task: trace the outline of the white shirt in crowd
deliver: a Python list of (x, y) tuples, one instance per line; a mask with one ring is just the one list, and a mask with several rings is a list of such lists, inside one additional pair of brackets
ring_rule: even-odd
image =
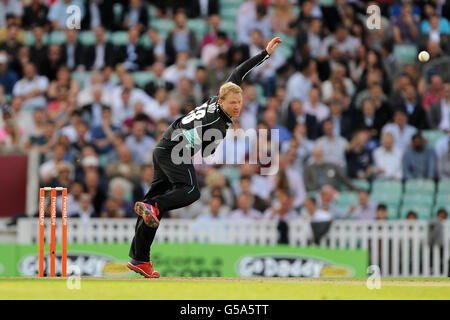
[(319, 146), (324, 152), (324, 156), (323, 158), (324, 162), (330, 162), (338, 165), (342, 167), (346, 167), (345, 150), (349, 142), (344, 138), (340, 136), (334, 136), (331, 140), (328, 136), (324, 136), (316, 140), (316, 146)]
[(184, 77), (186, 77), (192, 81), (195, 77), (195, 66), (192, 64), (188, 63), (187, 67), (183, 69), (180, 69), (174, 64), (166, 68), (162, 75), (162, 79), (166, 81), (170, 82), (174, 84), (178, 84), (179, 80)]
[[(374, 150), (373, 155), (376, 170), (378, 178), (383, 178), (392, 179), (390, 178), (401, 179), (402, 177), (402, 159), (403, 153), (400, 149), (393, 147), (389, 152), (385, 147), (381, 146)], [(384, 173), (378, 175), (378, 169), (384, 170)]]
[(124, 120), (131, 118), (135, 115), (134, 105), (140, 101), (143, 105), (143, 112), (149, 116), (153, 118), (153, 114), (157, 114), (161, 113), (157, 101), (145, 93), (142, 89), (136, 88), (132, 89), (130, 93), (130, 99), (129, 97), (128, 107), (124, 105), (122, 98), (123, 87), (117, 87), (114, 91), (112, 97), (112, 121), (114, 125), (121, 126)]
[(395, 142), (394, 148), (395, 147), (403, 151), (407, 148), (411, 141), (413, 135), (417, 132), (416, 128), (407, 124), (405, 126), (403, 130), (400, 130), (399, 126), (395, 123), (392, 123), (385, 125), (382, 130), (381, 136), (388, 132), (392, 134)]
[(438, 158), (443, 154), (447, 152), (448, 152), (449, 148), (450, 137), (450, 133), (445, 136), (442, 137), (437, 140), (434, 148), (437, 158)]
[(291, 210), (289, 211), (281, 217), (280, 216), (280, 215), (275, 212), (274, 213), (274, 208), (269, 208), (265, 210), (263, 215), (264, 219), (272, 220), (277, 221), (281, 220), (287, 222), (288, 222), (299, 219), (299, 215), (298, 214), (295, 210)]
[(308, 94), (310, 90), (312, 83), (310, 79), (306, 77), (300, 72), (295, 72), (288, 80), (286, 86), (286, 100), (289, 102), (295, 99), (302, 101), (302, 104), (310, 100)]
[(324, 104), (321, 102), (316, 103), (314, 106), (309, 102), (305, 102), (303, 105), (304, 112), (311, 115), (315, 116), (317, 118), (318, 122), (322, 122), (323, 121), (329, 117), (330, 113), (329, 107), (328, 107)]
[(443, 98), (441, 101), (441, 121), (439, 125), (439, 129), (444, 130), (450, 130), (450, 101), (446, 102), (445, 101)]
[(230, 213), (229, 218), (231, 220), (251, 220), (263, 218), (261, 212), (253, 208), (249, 208), (247, 212), (245, 213), (242, 209), (238, 209), (234, 210)]
[(23, 78), (17, 81), (13, 88), (13, 95), (16, 96), (22, 97), (37, 89), (40, 90), (41, 94), (31, 98), (29, 98), (23, 101), (22, 108), (27, 109), (33, 109), (37, 107), (47, 107), (47, 101), (44, 95), (48, 88), (49, 84), (47, 77), (43, 76), (36, 76), (31, 80)]

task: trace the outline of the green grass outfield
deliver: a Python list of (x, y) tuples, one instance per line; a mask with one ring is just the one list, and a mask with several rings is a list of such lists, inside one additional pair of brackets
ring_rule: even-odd
[(81, 278), (81, 290), (68, 290), (66, 279), (57, 278), (51, 279), (25, 278), (0, 278), (0, 300), (17, 299), (122, 299), (152, 299), (169, 300), (173, 299), (182, 300), (288, 300), (315, 299), (422, 299), (450, 299), (450, 278), (381, 278), (381, 289), (369, 290), (366, 285), (366, 279), (324, 279), (298, 278), (162, 278), (158, 279), (130, 278)]

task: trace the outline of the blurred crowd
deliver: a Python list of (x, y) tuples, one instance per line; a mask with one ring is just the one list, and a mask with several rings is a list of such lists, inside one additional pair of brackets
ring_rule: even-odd
[[(392, 179), (401, 181), (418, 178), (438, 180), (450, 179), (450, 5), (445, 1), (267, 0), (117, 1), (95, 0), (0, 0), (0, 147), (3, 152), (37, 150), (40, 156), (40, 185), (69, 187), (69, 216), (94, 217), (134, 217), (133, 204), (148, 191), (153, 176), (152, 149), (170, 123), (202, 103), (211, 95), (216, 95), (220, 85), (237, 65), (260, 51), (275, 34), (286, 40), (267, 62), (251, 72), (243, 85), (243, 108), (239, 122), (235, 123), (216, 153), (216, 158), (226, 163), (231, 150), (241, 150), (233, 154), (243, 165), (196, 165), (201, 189), (201, 199), (190, 206), (169, 213), (170, 218), (213, 219), (262, 219), (324, 221), (336, 219), (386, 219), (386, 205), (371, 201), (369, 193), (355, 185), (354, 180)], [(261, 164), (250, 164), (247, 154), (255, 148), (260, 136), (248, 142), (237, 129), (278, 129), (280, 155), (277, 175), (260, 175)], [(344, 212), (334, 205), (339, 192), (346, 189), (358, 192), (358, 202)], [(75, 3), (81, 10), (81, 29), (67, 29), (66, 9)], [(367, 8), (370, 4), (380, 7), (379, 26), (369, 29), (366, 24)], [(233, 30), (223, 29), (223, 8), (236, 5)], [(207, 31), (201, 38), (188, 24), (193, 19), (206, 23)], [(431, 130), (444, 133), (432, 146), (422, 132)], [(126, 31), (126, 44), (113, 43), (109, 34)], [(91, 30), (96, 40), (84, 46), (79, 35)], [(418, 62), (416, 53), (426, 49), (431, 57), (428, 63)], [(63, 33), (65, 39), (60, 45), (47, 40), (56, 32)], [(167, 34), (162, 34), (157, 24), (169, 21), (174, 24)], [(138, 83), (137, 76), (143, 72), (153, 75), (150, 81)], [(408, 49), (415, 50), (413, 60), (401, 55)], [(90, 73), (86, 81), (80, 81), (74, 74)]]

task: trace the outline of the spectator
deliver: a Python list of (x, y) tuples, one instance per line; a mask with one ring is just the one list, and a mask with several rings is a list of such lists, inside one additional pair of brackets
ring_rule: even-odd
[(237, 197), (236, 204), (236, 209), (230, 212), (229, 217), (230, 220), (255, 220), (263, 218), (261, 212), (251, 207), (251, 198), (249, 194), (243, 193)]
[[(53, 99), (57, 98), (58, 90), (63, 89), (66, 91), (67, 95), (72, 95), (77, 95), (80, 89), (79, 83), (75, 80), (71, 79), (71, 75), (70, 70), (67, 66), (63, 65), (57, 70), (56, 79), (50, 82), (49, 88), (47, 94), (48, 99)], [(69, 97), (67, 96), (66, 99)]]
[(349, 188), (355, 190), (356, 188), (349, 179), (344, 173), (342, 168), (336, 164), (324, 161), (323, 149), (319, 146), (316, 145), (313, 150), (312, 155), (313, 159), (313, 163), (305, 167), (303, 176), (304, 178), (304, 183), (307, 191), (317, 191), (324, 185), (330, 185), (337, 189), (340, 183), (345, 184)]
[(109, 197), (105, 202), (103, 208), (102, 207), (101, 217), (104, 218), (121, 218), (123, 213), (120, 208), (119, 203), (119, 201), (111, 197)]
[(147, 5), (140, 0), (131, 0), (128, 6), (128, 10), (123, 10), (121, 19), (122, 23), (122, 28), (126, 30), (136, 28), (138, 32), (143, 32), (149, 25), (149, 17)]
[(82, 55), (84, 51), (84, 48), (80, 42), (77, 37), (77, 33), (76, 29), (67, 29), (65, 33), (66, 37), (65, 43), (61, 44), (61, 53), (63, 64), (67, 66), (72, 71), (79, 68), (82, 63)]
[[(221, 18), (219, 14), (213, 14), (209, 16), (208, 21), (208, 25), (210, 29), (210, 31), (204, 35), (201, 45), (202, 50), (207, 45), (211, 43), (214, 43), (217, 35), (220, 30), (221, 20)], [(231, 41), (227, 36), (226, 41), (227, 46), (231, 46)]]
[(115, 134), (120, 131), (120, 127), (113, 125), (112, 122), (111, 108), (103, 105), (101, 113), (101, 126), (95, 126), (91, 129), (91, 133), (92, 141), (97, 148), (100, 154), (105, 154), (113, 150), (113, 142)]
[(122, 80), (122, 85), (115, 88), (112, 94), (112, 120), (113, 124), (122, 127), (125, 120), (133, 118), (137, 113), (135, 109), (136, 104), (138, 103), (142, 104), (143, 112), (151, 115), (153, 108), (157, 107), (155, 100), (147, 95), (142, 89), (135, 87), (135, 82), (132, 74), (124, 73)]
[(427, 115), (421, 104), (421, 101), (417, 97), (416, 88), (412, 85), (407, 85), (404, 91), (404, 95), (403, 102), (398, 108), (404, 111), (408, 116), (408, 123), (416, 128), (420, 130), (429, 128), (428, 119)]
[(338, 196), (338, 191), (330, 185), (323, 185), (320, 189), (320, 196), (317, 200), (317, 207), (322, 210), (331, 214), (332, 220), (339, 219), (344, 219), (344, 214), (341, 210), (337, 205), (337, 201), (336, 200)]
[(149, 150), (153, 148), (155, 141), (153, 138), (146, 134), (146, 130), (148, 125), (148, 121), (144, 118), (136, 118), (134, 122), (133, 122), (131, 135), (128, 136), (125, 140), (126, 145), (131, 151), (133, 155), (133, 162), (140, 164), (142, 164), (146, 154)]
[(321, 238), (326, 234), (331, 224), (332, 218), (330, 212), (317, 208), (316, 200), (310, 197), (305, 200), (305, 205), (301, 213), (300, 218), (308, 227), (307, 238), (317, 244), (319, 243)]
[(442, 78), (439, 74), (435, 74), (430, 77), (429, 89), (428, 90), (424, 95), (422, 100), (422, 104), (425, 110), (428, 112), (430, 111), (430, 107), (434, 104), (439, 102), (441, 100), (444, 87), (443, 86), (443, 82)]
[(182, 77), (186, 77), (189, 79), (194, 79), (195, 74), (195, 70), (193, 66), (188, 63), (189, 56), (187, 51), (181, 51), (176, 54), (176, 59), (175, 63), (166, 68), (162, 76), (162, 79), (171, 83), (174, 87)]
[(309, 101), (306, 102), (304, 108), (305, 112), (310, 115), (315, 116), (318, 122), (321, 122), (328, 118), (330, 114), (330, 111), (328, 107), (320, 101), (320, 92), (319, 88), (315, 87), (312, 87), (309, 92)]
[(278, 243), (283, 244), (289, 243), (289, 227), (288, 223), (295, 220), (299, 219), (299, 215), (293, 208), (293, 198), (289, 192), (280, 189), (275, 192), (276, 196), (276, 199), (269, 208), (264, 211), (263, 217), (264, 219), (271, 220), (278, 222), (277, 228), (279, 235), (278, 239)]
[(165, 63), (167, 58), (165, 45), (165, 41), (160, 35), (157, 30), (153, 28), (149, 28), (147, 32), (147, 37), (151, 40), (152, 46), (151, 48), (155, 61), (163, 63)]
[(32, 30), (33, 35), (34, 39), (34, 43), (30, 46), (29, 45), (30, 55), (30, 59), (32, 63), (36, 66), (40, 66), (46, 58), (48, 49), (48, 47), (44, 42), (45, 29), (41, 26), (34, 26)]
[[(215, 196), (210, 199), (208, 206), (204, 206), (204, 208), (200, 211), (194, 212), (195, 215), (191, 216), (184, 216), (178, 215), (182, 218), (187, 219), (192, 218), (196, 219), (196, 223), (193, 226), (193, 230), (197, 232), (201, 231), (205, 232), (218, 231), (221, 229), (220, 226), (216, 226), (210, 225), (207, 223), (218, 221), (224, 221), (223, 222), (228, 220), (227, 214), (223, 206), (223, 199), (219, 196)], [(187, 207), (188, 208), (196, 205), (195, 201), (194, 203)], [(173, 210), (177, 212), (182, 209)], [(207, 239), (211, 241), (213, 239)]]
[(109, 184), (110, 193), (110, 197), (114, 199), (118, 205), (119, 208), (117, 214), (118, 212), (120, 218), (135, 218), (134, 206), (132, 202), (127, 199), (127, 195), (125, 190), (126, 186), (125, 181), (113, 180)]
[(1, 1), (0, 4), (0, 28), (3, 28), (6, 24), (6, 20), (8, 15), (10, 15), (14, 17), (17, 24), (19, 24), (22, 19), (23, 12), (23, 8), (22, 4), (20, 0), (9, 0), (7, 1)]
[(401, 15), (393, 21), (393, 27), (392, 31), (394, 40), (395, 40), (396, 44), (409, 44), (414, 43), (418, 34), (418, 24), (416, 18), (412, 14), (413, 8), (412, 4), (408, 3), (403, 3), (401, 9)]
[(277, 114), (274, 110), (270, 109), (269, 109), (264, 112), (264, 124), (267, 125), (268, 130), (274, 129), (278, 130), (279, 136), (279, 141), (282, 145), (282, 143), (291, 139), (292, 135), (287, 128), (283, 126), (278, 124), (278, 118)]
[(407, 113), (401, 110), (398, 110), (394, 112), (393, 123), (388, 123), (383, 127), (381, 135), (384, 136), (385, 133), (391, 133), (394, 139), (395, 147), (404, 152), (408, 146), (413, 136), (417, 132), (417, 128), (407, 124), (408, 118)]
[(418, 220), (418, 216), (416, 212), (412, 210), (411, 210), (407, 212), (406, 216), (406, 220)]
[(429, 114), (430, 118), (430, 124), (432, 129), (439, 130), (450, 130), (450, 81), (446, 81), (443, 86), (442, 94), (442, 98), (437, 102), (431, 105)]
[(175, 23), (175, 29), (168, 34), (165, 43), (165, 51), (167, 55), (168, 60), (166, 65), (170, 65), (174, 63), (176, 55), (181, 52), (186, 52), (189, 57), (197, 56), (199, 50), (195, 34), (186, 24), (187, 19), (186, 14), (182, 11), (178, 11), (175, 15), (174, 19)]
[(151, 183), (152, 183), (154, 170), (153, 165), (149, 164), (143, 164), (141, 167), (141, 173), (139, 181), (134, 185), (133, 190), (133, 203), (138, 202), (136, 201), (141, 201), (150, 189)]
[(325, 60), (328, 52), (328, 48), (333, 45), (337, 47), (342, 55), (347, 58), (353, 58), (360, 43), (359, 39), (349, 34), (348, 31), (344, 25), (337, 25), (335, 32), (324, 38), (320, 51), (319, 56), (319, 60)]
[(250, 44), (250, 35), (252, 31), (256, 29), (260, 31), (262, 35), (263, 39), (267, 39), (271, 36), (270, 23), (270, 19), (267, 13), (267, 7), (263, 4), (256, 5), (255, 15), (247, 17), (242, 23), (237, 30), (237, 42), (240, 44)]
[(100, 178), (97, 170), (90, 170), (86, 172), (84, 179), (86, 186), (86, 191), (89, 195), (91, 199), (91, 202), (95, 212), (94, 216), (99, 217), (101, 213), (101, 208), (107, 197), (105, 192), (102, 188), (100, 184)]
[(345, 91), (348, 96), (352, 96), (355, 92), (355, 88), (353, 83), (351, 79), (346, 76), (346, 67), (340, 63), (336, 63), (333, 67), (331, 75), (329, 79), (322, 83), (322, 91), (323, 99), (327, 102), (333, 95), (334, 90), (334, 85), (337, 81), (343, 87)]
[(114, 47), (110, 42), (105, 40), (105, 31), (101, 26), (94, 28), (95, 40), (95, 44), (90, 46), (85, 47), (82, 57), (82, 62), (86, 70), (100, 70), (107, 66), (112, 66), (114, 62)]
[(252, 200), (252, 208), (253, 208), (261, 212), (263, 212), (268, 208), (269, 204), (269, 202), (263, 199), (258, 195), (254, 194), (251, 189), (252, 185), (251, 178), (250, 176), (241, 176), (239, 182), (240, 189), (240, 193), (244, 193), (250, 195), (250, 196)]
[(102, 99), (102, 86), (98, 84), (93, 86), (92, 91), (93, 99), (92, 103), (82, 106), (83, 117), (89, 124), (89, 128), (101, 127), (103, 123), (102, 110), (106, 109), (110, 110), (110, 107), (103, 104)]
[(443, 153), (438, 159), (437, 167), (438, 173), (438, 178), (439, 180), (450, 179), (450, 144), (449, 142), (449, 147), (447, 152)]
[(9, 55), (9, 59), (12, 60), (16, 57), (19, 51), (19, 50), (23, 45), (23, 43), (19, 40), (18, 35), (19, 37), (19, 29), (18, 25), (14, 24), (11, 25), (7, 27), (7, 36), (5, 40), (1, 42), (0, 43), (0, 51), (6, 51), (7, 55)]
[(49, 183), (52, 178), (56, 177), (57, 173), (57, 168), (58, 164), (64, 161), (64, 158), (67, 152), (67, 148), (61, 144), (56, 144), (53, 148), (53, 154), (52, 158), (42, 164), (41, 165), (39, 171), (40, 175), (40, 179), (44, 185)]
[(385, 204), (381, 203), (382, 204), (378, 204), (376, 211), (376, 220), (387, 220), (388, 213), (387, 208), (387, 206)]
[(365, 147), (368, 141), (368, 136), (365, 130), (356, 131), (352, 139), (348, 145), (346, 149), (345, 154), (347, 166), (347, 173), (350, 178), (364, 179), (368, 179), (372, 176), (373, 170), (373, 161), (371, 152)]
[[(113, 9), (114, 2), (97, 0), (89, 1), (84, 0), (85, 13), (83, 18), (81, 22), (81, 30), (93, 29), (102, 26), (108, 30), (112, 30), (116, 28), (114, 16), (114, 7)], [(123, 21), (122, 19), (119, 21)]]
[(201, 195), (200, 200), (203, 204), (207, 204), (212, 196), (217, 192), (223, 199), (223, 203), (230, 208), (233, 204), (234, 199), (232, 190), (227, 184), (227, 179), (225, 175), (221, 172), (217, 170), (210, 169), (207, 174), (204, 181), (205, 185), (201, 190)]
[(290, 33), (291, 29), (289, 25), (296, 18), (291, 4), (288, 0), (274, 0), (274, 10), (269, 14), (270, 24), (273, 33)]
[(208, 44), (203, 47), (201, 51), (201, 59), (202, 63), (204, 66), (208, 66), (214, 58), (216, 58), (219, 54), (224, 53), (226, 53), (229, 47), (227, 43), (227, 37), (226, 33), (222, 31), (218, 31), (216, 36), (214, 42)]
[(307, 102), (309, 98), (308, 94), (313, 84), (318, 84), (316, 79), (314, 78), (315, 74), (315, 66), (313, 60), (306, 60), (301, 62), (297, 68), (296, 72), (290, 76), (286, 84), (286, 100), (289, 102), (294, 99), (298, 99), (303, 102)]
[(316, 139), (318, 134), (319, 126), (316, 116), (304, 112), (303, 103), (299, 100), (295, 99), (290, 102), (289, 111), (287, 117), (287, 129), (295, 134), (295, 130), (299, 125), (303, 126), (305, 130), (299, 131), (299, 135), (301, 133), (303, 137), (312, 140)]
[(139, 180), (140, 174), (140, 168), (138, 164), (132, 162), (132, 153), (127, 146), (123, 145), (118, 148), (117, 153), (118, 151), (119, 160), (109, 163), (106, 169), (106, 174), (109, 179), (116, 177), (122, 177), (128, 179), (131, 183), (135, 183)]
[(377, 216), (377, 204), (371, 201), (370, 201), (368, 192), (364, 190), (360, 190), (358, 193), (358, 204), (352, 205), (346, 215), (357, 220), (375, 220)]
[(139, 42), (139, 27), (136, 26), (129, 29), (128, 32), (128, 41), (126, 45), (119, 46), (115, 51), (115, 63), (122, 63), (126, 70), (130, 71), (134, 71), (148, 69), (154, 63), (154, 58), (151, 51), (147, 49), (141, 44)]
[(13, 90), (13, 95), (21, 97), (24, 99), (23, 103), (23, 107), (28, 110), (33, 109), (37, 107), (44, 107), (47, 105), (45, 96), (48, 86), (48, 80), (46, 77), (37, 75), (36, 71), (36, 67), (31, 63), (27, 63), (24, 67), (24, 77), (15, 83)]
[(412, 138), (411, 142), (411, 146), (405, 152), (403, 156), (402, 162), (403, 172), (403, 178), (406, 179), (418, 178), (433, 179), (435, 178), (436, 170), (436, 161), (437, 163), (436, 155), (434, 151), (431, 147), (427, 146), (427, 143), (420, 133), (416, 133)]
[(382, 146), (378, 147), (373, 153), (374, 163), (374, 174), (378, 177), (376, 178), (393, 179), (398, 180), (402, 178), (402, 151), (395, 146), (395, 141), (392, 133), (386, 132), (382, 137)]
[(72, 216), (72, 217), (77, 218), (81, 218), (84, 222), (88, 221), (91, 217), (95, 217), (96, 215), (95, 210), (92, 204), (92, 199), (89, 193), (82, 193), (79, 198), (79, 211)]
[(69, 12), (73, 12), (69, 10), (68, 11), (68, 7), (74, 5), (80, 8), (81, 19), (83, 18), (85, 10), (82, 0), (58, 0), (53, 4), (51, 5), (48, 13), (47, 18), (50, 22), (53, 29), (56, 30), (64, 30), (67, 26), (67, 21), (69, 21), (70, 16)]
[(305, 124), (297, 124), (293, 130), (293, 137), (290, 141), (286, 141), (282, 144), (281, 149), (282, 153), (290, 154), (291, 150), (296, 153), (295, 160), (292, 167), (296, 167), (301, 173), (303, 171), (303, 167), (307, 162), (313, 150), (314, 144), (307, 136), (307, 132), (309, 132)]
[(144, 90), (146, 93), (152, 97), (156, 98), (155, 95), (157, 89), (165, 89), (166, 91), (170, 91), (174, 88), (174, 84), (171, 82), (167, 81), (163, 79), (163, 75), (165, 70), (165, 66), (162, 62), (156, 61), (152, 66), (152, 71), (154, 75), (154, 76), (153, 80), (149, 82), (145, 85)]
[(324, 136), (323, 136), (316, 140), (316, 146), (320, 147), (322, 150), (326, 150), (326, 154), (323, 161), (335, 164), (342, 167), (346, 167), (345, 151), (348, 145), (348, 143), (346, 139), (342, 137), (335, 134), (333, 121), (330, 119), (328, 119), (322, 123), (323, 130)]
[(206, 66), (207, 74), (207, 78), (206, 83), (209, 88), (218, 88), (221, 83), (225, 82), (225, 81), (229, 75), (230, 70), (227, 65), (227, 58), (225, 54), (219, 54), (216, 59), (212, 60), (212, 65)]
[(185, 77), (181, 77), (178, 82), (176, 88), (172, 91), (170, 95), (170, 99), (174, 99), (178, 101), (179, 101), (180, 104), (185, 106), (189, 104), (189, 105), (193, 104), (194, 108), (200, 103), (200, 97), (198, 96), (194, 96), (194, 94), (191, 81), (189, 78)]
[(437, 212), (436, 217), (429, 222), (428, 229), (428, 244), (430, 247), (439, 246), (437, 247), (442, 247), (444, 242), (444, 237), (443, 239), (444, 233), (444, 227), (443, 223), (447, 220), (448, 215), (447, 211), (443, 208), (439, 208)]
[(56, 79), (56, 75), (58, 70), (64, 63), (64, 59), (62, 51), (60, 45), (52, 44), (48, 46), (48, 51), (47, 55), (39, 67), (39, 74), (48, 78), (49, 81)]
[(2, 51), (0, 51), (0, 84), (3, 88), (5, 93), (7, 94), (11, 94), (13, 90), (14, 84), (18, 81), (18, 77), (16, 73), (8, 67), (8, 58), (6, 54)]

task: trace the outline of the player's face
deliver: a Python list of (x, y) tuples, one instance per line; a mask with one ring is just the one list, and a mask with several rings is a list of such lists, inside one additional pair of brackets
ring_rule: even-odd
[(231, 92), (227, 94), (223, 100), (219, 99), (219, 103), (227, 114), (232, 116), (233, 120), (239, 118), (240, 113), (242, 108), (242, 94), (238, 93), (233, 93)]

